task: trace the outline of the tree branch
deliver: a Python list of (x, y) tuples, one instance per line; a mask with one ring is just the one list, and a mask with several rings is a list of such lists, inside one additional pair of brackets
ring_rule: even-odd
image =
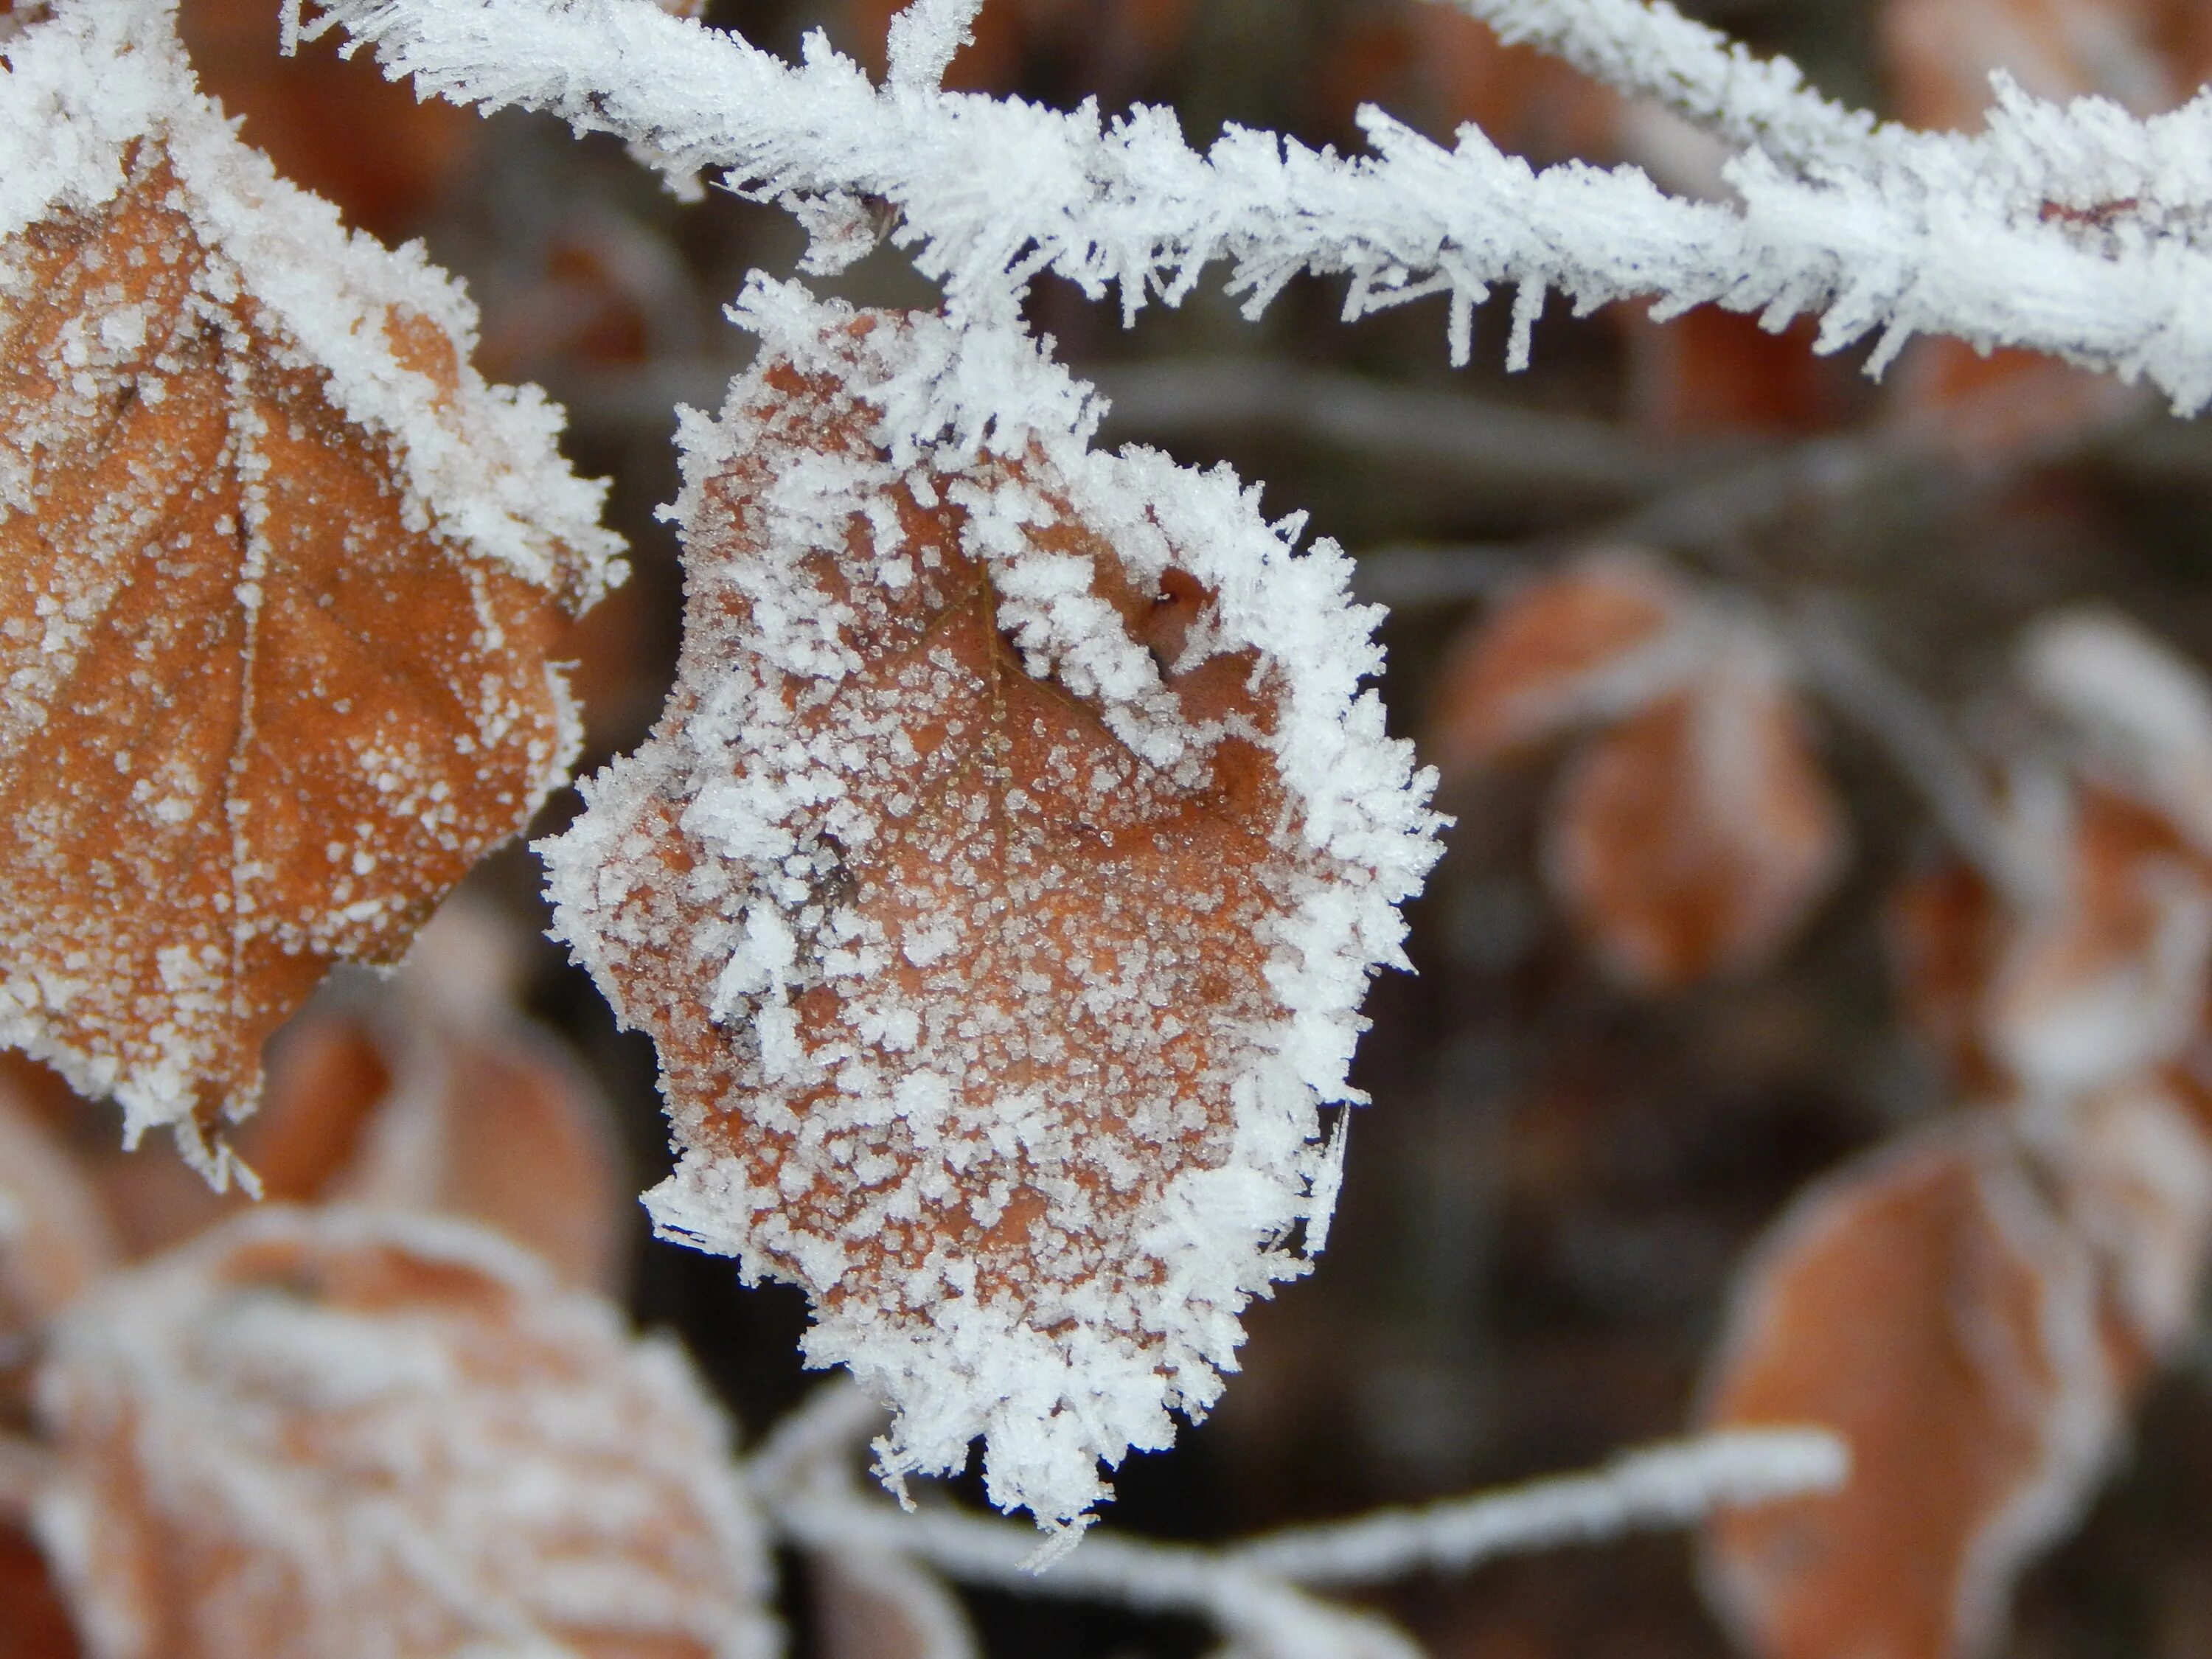
[[(1914, 332), (2028, 347), (2159, 385), (2180, 410), (2212, 398), (2212, 256), (2197, 240), (2212, 209), (2212, 95), (2146, 123), (2096, 100), (2049, 106), (2005, 86), (1984, 136), (1903, 134), (1823, 152), (1802, 170), (1753, 145), (1730, 166), (1737, 206), (1670, 198), (1637, 170), (1569, 164), (1536, 171), (1466, 127), (1448, 151), (1372, 107), (1360, 114), (1373, 154), (1348, 159), (1266, 132), (1231, 129), (1203, 156), (1186, 146), (1170, 112), (1141, 107), (1106, 125), (1091, 106), (1064, 113), (1010, 100), (881, 88), (816, 36), (798, 66), (640, 0), (327, 0), (315, 28), (338, 22), (419, 89), (490, 107), (520, 105), (639, 142), (681, 177), (720, 167), (731, 182), (796, 207), (821, 197), (878, 198), (896, 207), (918, 269), (943, 285), (954, 316), (1011, 317), (1029, 278), (1049, 268), (1098, 299), (1117, 291), (1126, 317), (1155, 297), (1177, 303), (1217, 260), (1254, 315), (1300, 271), (1347, 276), (1346, 319), (1434, 293), (1450, 296), (1454, 358), (1466, 358), (1468, 313), (1501, 283), (1517, 289), (1509, 364), (1526, 362), (1526, 331), (1547, 289), (1565, 292), (1577, 308), (1646, 296), (1665, 314), (1713, 301), (1780, 325), (1799, 313), (1820, 313), (1824, 352), (1878, 333), (1877, 368)], [(1788, 73), (1723, 53), (1732, 77), (1708, 88), (1712, 42), (1701, 35), (1686, 46), (1683, 74), (1744, 131), (1828, 131), (1787, 91)], [(2103, 209), (2127, 207), (2087, 227), (2046, 210)]]

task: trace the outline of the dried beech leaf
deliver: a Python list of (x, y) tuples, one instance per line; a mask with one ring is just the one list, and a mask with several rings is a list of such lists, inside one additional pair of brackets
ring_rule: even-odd
[(2202, 1024), (2212, 949), (2212, 882), (2164, 817), (2107, 791), (2092, 787), (2075, 791), (2072, 810), (2039, 866), (2051, 871), (2054, 889), (2039, 911), (2016, 918), (1982, 1008), (1989, 1046), (2007, 1070), (2032, 1096), (2063, 1097), (2106, 1087), (2174, 1057)]
[[(505, 920), (456, 897), (422, 930), (398, 975), (342, 976), (317, 994), (269, 1046), (264, 1096), (255, 1115), (231, 1133), (231, 1150), (270, 1200), (422, 1210), (483, 1222), (543, 1256), (567, 1284), (612, 1294), (625, 1282), (635, 1200), (604, 1097), (564, 1047), (519, 1012), (519, 945)], [(162, 1141), (127, 1150), (48, 1073), (42, 1081), (65, 1098), (46, 1112), (69, 1133), (73, 1159), (133, 1256), (179, 1245), (247, 1204), (240, 1192), (215, 1192)]]
[(2039, 699), (2066, 719), (2083, 741), (2080, 762), (2092, 776), (2163, 814), (2194, 851), (2212, 857), (2212, 688), (2199, 668), (2131, 623), (2109, 612), (2071, 610), (2039, 621), (2023, 642), (2019, 657), (2021, 678)]
[(392, 961), (441, 895), (488, 848), (521, 827), (574, 751), (574, 719), (550, 653), (571, 614), (606, 584), (612, 538), (595, 526), (598, 490), (569, 476), (550, 445), (558, 415), (537, 398), (489, 389), (465, 363), (473, 313), (454, 287), (419, 258), (343, 234), (327, 206), (281, 182), (197, 92), (158, 0), (75, 0), (6, 44), (0, 106), (8, 192), (0, 216), (0, 1039), (57, 1066), (82, 1091), (118, 1097), (131, 1134), (167, 1122), (193, 1147), (217, 1110), (251, 1105), (261, 1042), (337, 959)]
[(1448, 775), (1551, 738), (1576, 725), (1628, 712), (1678, 681), (1692, 663), (1680, 635), (1687, 601), (1676, 583), (1656, 565), (1629, 555), (1593, 557), (1513, 593), (1468, 632), (1441, 674), (1425, 746)]
[(1707, 1419), (1716, 1425), (1806, 1423), (1833, 1428), (1851, 1448), (1852, 1475), (1841, 1493), (1729, 1511), (1707, 1530), (1708, 1587), (1744, 1649), (1765, 1659), (1938, 1659), (1984, 1650), (1998, 1633), (2014, 1576), (2032, 1557), (2069, 1528), (2110, 1454), (2118, 1425), (2118, 1378), (2087, 1249), (2046, 1206), (2024, 1164), (1990, 1125), (1964, 1121), (1850, 1165), (1800, 1197), (1749, 1264), (1709, 1390)]
[(1791, 435), (1838, 425), (1850, 411), (1850, 388), (1835, 358), (1815, 354), (1816, 325), (1806, 319), (1778, 333), (1763, 326), (1759, 318), (1713, 307), (1700, 307), (1659, 323), (1629, 307), (1620, 313), (1629, 349), (1629, 399), (1632, 418), (1642, 431), (1680, 441), (1706, 440), (1734, 434)]
[(1609, 971), (1626, 985), (1651, 992), (1678, 988), (1710, 975), (1750, 972), (1773, 957), (1831, 882), (1844, 857), (1843, 817), (1809, 745), (1797, 703), (1787, 687), (1758, 665), (1723, 665), (1589, 744), (1565, 779), (1548, 826), (1546, 868), (1554, 887)]
[(761, 366), (734, 385), (722, 422), (687, 429), (687, 631), (676, 692), (651, 741), (586, 786), (589, 811), (548, 850), (557, 923), (624, 1018), (655, 1036), (683, 1163), (647, 1201), (660, 1229), (805, 1286), (816, 1304), (812, 1363), (846, 1362), (899, 1412), (882, 1454), (887, 1474), (957, 1468), (980, 1432), (994, 1498), (1064, 1522), (1103, 1495), (1096, 1462), (1169, 1441), (1168, 1407), (1201, 1412), (1217, 1396), (1247, 1297), (1303, 1267), (1283, 1238), (1300, 1219), (1320, 1227), (1334, 1184), (1318, 1111), (1340, 1100), (1371, 965), (1398, 959), (1396, 904), (1434, 857), (1426, 787), (1359, 682), (1379, 661), (1334, 549), (1297, 556), (1225, 471), (1198, 475), (1146, 451), (1093, 454), (1081, 392), (1021, 337), (815, 303), (799, 289), (756, 284), (744, 314), (765, 337)]
[(327, 1659), (344, 1654), (443, 1659), (498, 1653), (600, 1659), (750, 1659), (773, 1652), (762, 1538), (737, 1486), (721, 1420), (673, 1347), (627, 1337), (610, 1306), (555, 1287), (535, 1261), (483, 1231), (417, 1217), (263, 1206), (176, 1253), (114, 1278), (59, 1322), (38, 1382), (41, 1416), (62, 1464), (34, 1518), (94, 1659)]
[(118, 1259), (118, 1249), (97, 1195), (62, 1145), (25, 1099), (0, 1077), (0, 1344), (30, 1331), (74, 1300)]
[(1987, 884), (1964, 863), (1945, 861), (1906, 878), (1889, 896), (1885, 921), (1893, 975), (1905, 1021), (1943, 1061), (1953, 1092), (1961, 1097), (1990, 1097), (2001, 1092), (2001, 1073), (1988, 1049), (1984, 1024), (1984, 1000), (2008, 933), (2008, 917)]
[[(344, 1158), (328, 1166), (311, 1190), (318, 1199), (446, 1213), (485, 1224), (542, 1256), (565, 1283), (613, 1295), (624, 1284), (635, 1197), (613, 1134), (611, 1108), (578, 1063), (554, 1037), (522, 1018), (498, 957), (514, 945), (503, 920), (459, 902), (449, 904), (424, 928), (396, 981), (310, 1016), (307, 1029), (288, 1033), (279, 1068), (271, 1072), (271, 1097), (301, 1088), (304, 1120), (325, 1088), (341, 1102), (368, 1087), (377, 1091)], [(256, 1134), (241, 1146), (242, 1155), (274, 1187), (276, 1176), (256, 1159), (266, 1143)]]
[(2212, 1128), (2173, 1091), (2152, 1084), (2133, 1083), (2071, 1105), (2037, 1140), (2066, 1222), (2087, 1247), (2100, 1269), (2108, 1311), (2118, 1321), (2136, 1364), (2123, 1374), (2127, 1382), (2138, 1381), (2149, 1364), (2165, 1358), (2194, 1326), (2212, 1242)]

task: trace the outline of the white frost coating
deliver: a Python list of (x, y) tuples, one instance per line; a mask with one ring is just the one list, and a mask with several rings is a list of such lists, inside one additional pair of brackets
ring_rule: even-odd
[(568, 1656), (608, 1638), (726, 1659), (768, 1659), (778, 1644), (762, 1607), (769, 1586), (765, 1538), (732, 1467), (723, 1423), (672, 1344), (629, 1339), (610, 1305), (556, 1286), (538, 1260), (483, 1229), (419, 1215), (278, 1207), (249, 1212), (150, 1265), (112, 1276), (57, 1323), (37, 1377), (40, 1418), (58, 1450), (59, 1473), (33, 1508), (36, 1527), (105, 1659), (155, 1659), (163, 1652)]
[[(546, 851), (557, 926), (625, 1017), (655, 1029), (684, 1159), (647, 1201), (662, 1233), (740, 1257), (747, 1273), (797, 1279), (817, 1297), (810, 1360), (846, 1364), (898, 1413), (879, 1450), (886, 1475), (957, 1469), (981, 1434), (993, 1498), (1071, 1534), (1106, 1492), (1097, 1465), (1170, 1439), (1170, 1408), (1201, 1414), (1232, 1366), (1243, 1304), (1306, 1265), (1285, 1241), (1301, 1219), (1325, 1225), (1336, 1155), (1321, 1139), (1320, 1108), (1358, 1097), (1346, 1081), (1366, 981), (1377, 964), (1402, 964), (1398, 909), (1436, 857), (1429, 775), (1383, 730), (1371, 609), (1348, 601), (1349, 561), (1327, 542), (1299, 553), (1226, 469), (1200, 474), (1146, 450), (1091, 451), (1097, 400), (1014, 330), (881, 313), (858, 336), (850, 309), (757, 279), (733, 314), (763, 338), (761, 362), (830, 383), (865, 441), (827, 442), (751, 375), (735, 384), (723, 422), (684, 421), (690, 621), (672, 713), (643, 750), (585, 785), (589, 811)], [(993, 833), (980, 817), (919, 868), (897, 864), (933, 811), (902, 793), (959, 799), (961, 768), (946, 690), (967, 673), (951, 645), (864, 662), (847, 641), (940, 565), (933, 542), (900, 535), (891, 492), (958, 509), (958, 552), (988, 573), (996, 637), (1103, 733), (1060, 738), (1000, 784), (1000, 833), (1060, 847), (1085, 834), (1174, 840), (1123, 806), (1209, 789), (1214, 750), (1232, 738), (1264, 752), (1281, 794), (1217, 892), (1131, 884), (1148, 854), (1082, 854), (1025, 888), (1022, 859), (986, 853), (982, 875), (927, 885)], [(1145, 599), (1171, 577), (1206, 592), (1172, 660), (1156, 661), (1103, 595), (1124, 580)], [(714, 1047), (702, 1102), (687, 1101), (665, 1027), (689, 984), (715, 1002)], [(1192, 718), (1168, 680), (1221, 660), (1273, 713)], [(1179, 965), (1254, 927), (1248, 990), (1206, 993)], [(1034, 821), (1022, 787), (1058, 769), (1057, 795), (1097, 807), (1096, 824)], [(889, 870), (866, 909), (840, 896), (848, 871)], [(1029, 1201), (1045, 1206), (1014, 1245), (988, 1230)], [(1178, 1072), (1177, 1032), (1204, 1031), (1196, 1073)], [(672, 819), (690, 856), (676, 871), (659, 860)], [(885, 1237), (917, 1239), (890, 1284)], [(979, 615), (965, 586), (933, 615)], [(653, 910), (657, 891), (686, 884), (681, 909)], [(827, 990), (838, 999), (835, 1022), (801, 1006)], [(1030, 1081), (988, 1058), (1003, 1039)], [(826, 1183), (850, 1212), (812, 1209)], [(1051, 542), (1076, 525), (1091, 552)], [(988, 959), (990, 984), (959, 977)]]
[[(1760, 60), (1717, 31), (1684, 17), (1663, 0), (1442, 0), (1488, 24), (1505, 43), (1534, 46), (1622, 93), (1647, 97), (1738, 148), (1759, 147), (1785, 163), (1803, 164), (1826, 160), (1846, 163), (1876, 135), (1874, 117), (1824, 100), (1807, 86), (1796, 66), (1786, 59)], [(1878, 142), (1890, 142), (1901, 130), (1883, 129)]]
[(2021, 648), (2021, 677), (2032, 691), (2075, 726), (2088, 741), (2091, 763), (2117, 770), (2122, 787), (2164, 810), (2197, 850), (2212, 854), (2212, 693), (2201, 672), (2140, 629), (2116, 614), (2085, 611), (2063, 613), (2038, 623)]
[(1571, 1542), (1595, 1542), (1640, 1529), (1693, 1523), (1718, 1510), (1838, 1490), (1850, 1474), (1850, 1449), (1833, 1434), (1818, 1427), (1726, 1430), (1634, 1452), (1594, 1473), (1538, 1480), (1520, 1486), (1440, 1501), (1419, 1509), (1381, 1510), (1352, 1521), (1291, 1528), (1237, 1547), (1228, 1553), (1232, 1563), (1310, 1585), (1346, 1585), (1382, 1582), (1419, 1571), (1462, 1572), (1481, 1560)]
[[(618, 576), (619, 539), (598, 525), (603, 484), (574, 477), (553, 447), (562, 415), (537, 389), (489, 386), (465, 362), (475, 334), (476, 311), (457, 283), (428, 264), (417, 243), (394, 251), (343, 228), (331, 205), (283, 181), (198, 90), (173, 26), (173, 0), (59, 0), (52, 15), (0, 46), (0, 240), (59, 213), (94, 213), (124, 186), (131, 149), (148, 137), (161, 142), (187, 197), (184, 210), (217, 259), (210, 278), (234, 282), (264, 310), (270, 334), (307, 366), (326, 372), (331, 404), (367, 432), (391, 439), (398, 477), (428, 524), (544, 588), (561, 588), (586, 605)], [(464, 358), (451, 391), (406, 362), (385, 326), (393, 312), (425, 320), (457, 343)]]
[[(1567, 164), (1537, 171), (1465, 126), (1449, 151), (1370, 106), (1359, 115), (1374, 154), (1347, 159), (1267, 132), (1231, 127), (1203, 156), (1185, 144), (1171, 111), (1140, 106), (1108, 123), (1092, 104), (1066, 113), (974, 95), (921, 96), (877, 86), (816, 35), (798, 66), (638, 0), (331, 0), (323, 11), (422, 90), (490, 107), (529, 106), (642, 143), (684, 177), (711, 167), (778, 201), (876, 196), (896, 206), (918, 268), (944, 284), (954, 314), (1006, 318), (1027, 279), (1049, 268), (1097, 298), (1117, 289), (1126, 315), (1156, 296), (1176, 304), (1217, 258), (1255, 313), (1302, 270), (1347, 276), (1346, 319), (1435, 293), (1450, 295), (1454, 358), (1468, 349), (1463, 319), (1501, 283), (1516, 285), (1514, 360), (1546, 290), (1566, 293), (1577, 310), (1646, 296), (1666, 315), (1711, 301), (1780, 327), (1799, 313), (1821, 313), (1820, 351), (1877, 335), (1876, 370), (1914, 333), (1950, 333), (1980, 346), (2022, 345), (2159, 386), (2183, 413), (2212, 397), (2212, 94), (2148, 121), (2094, 98), (2051, 106), (2000, 81), (1986, 132), (1972, 137), (1881, 129), (1803, 93), (1791, 65), (1753, 64), (1696, 25), (1619, 0), (1549, 0), (1530, 11), (1527, 35), (1638, 91), (1654, 91), (1746, 146), (1726, 170), (1733, 205), (1670, 198), (1637, 170)], [(1516, 0), (1479, 0), (1486, 11), (1524, 10)], [(2052, 208), (2095, 214), (2096, 223), (2069, 223)]]

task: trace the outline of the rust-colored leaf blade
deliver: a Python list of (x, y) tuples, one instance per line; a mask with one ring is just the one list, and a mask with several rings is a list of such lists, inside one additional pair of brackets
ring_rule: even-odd
[[(169, 1123), (193, 1146), (219, 1112), (252, 1105), (261, 1043), (337, 960), (393, 961), (443, 892), (489, 847), (520, 829), (574, 750), (574, 720), (551, 656), (568, 616), (607, 581), (611, 540), (593, 524), (597, 497), (556, 459), (543, 404), (495, 396), (463, 362), (471, 323), (465, 300), (420, 261), (344, 235), (326, 208), (279, 182), (195, 90), (161, 7), (75, 3), (9, 43), (9, 97), (55, 79), (82, 139), (70, 159), (23, 168), (30, 217), (0, 228), (0, 1039), (58, 1067), (80, 1091), (120, 1098), (131, 1133)], [(94, 113), (70, 106), (106, 78), (124, 89)]]
[[(1169, 1439), (1168, 1406), (1200, 1411), (1216, 1396), (1246, 1297), (1299, 1266), (1280, 1246), (1296, 1220), (1322, 1225), (1333, 1183), (1317, 1111), (1342, 1097), (1356, 1003), (1373, 963), (1395, 959), (1395, 906), (1432, 858), (1426, 787), (1357, 683), (1375, 659), (1334, 550), (1295, 556), (1226, 474), (1194, 475), (1146, 453), (1092, 453), (1075, 388), (1024, 341), (951, 331), (933, 318), (852, 313), (762, 284), (748, 299), (768, 343), (716, 428), (690, 434), (687, 641), (671, 708), (645, 748), (587, 785), (588, 813), (548, 852), (558, 924), (625, 1018), (653, 1033), (684, 1162), (647, 1200), (659, 1226), (810, 1290), (814, 1363), (846, 1362), (896, 1406), (888, 1472), (957, 1468), (980, 1432), (994, 1497), (1067, 1522), (1103, 1494), (1096, 1463)], [(963, 434), (979, 381), (966, 351), (990, 352), (994, 448)]]
[(1710, 1523), (1708, 1585), (1743, 1649), (1765, 1659), (1940, 1659), (1984, 1650), (2001, 1625), (2014, 1575), (2070, 1523), (2112, 1448), (2118, 1389), (2088, 1252), (2045, 1204), (2026, 1168), (1989, 1125), (1968, 1121), (1919, 1137), (1850, 1166), (1800, 1198), (1749, 1265), (1708, 1392), (1707, 1420), (1720, 1426), (1803, 1422), (1832, 1428), (1850, 1446), (1852, 1474), (1842, 1492), (1732, 1512)]
[(1448, 776), (1551, 738), (1578, 723), (1626, 713), (1679, 678), (1687, 662), (1667, 647), (1687, 608), (1686, 598), (1664, 570), (1638, 557), (1610, 556), (1590, 558), (1510, 594), (1463, 635), (1440, 677), (1425, 747)]
[(366, 1653), (436, 1659), (487, 1650), (560, 1652), (589, 1659), (756, 1659), (775, 1650), (761, 1600), (767, 1575), (757, 1526), (741, 1497), (720, 1418), (673, 1349), (628, 1338), (607, 1304), (556, 1288), (534, 1261), (482, 1231), (418, 1217), (264, 1206), (178, 1252), (113, 1279), (60, 1324), (40, 1375), (40, 1413), (61, 1466), (34, 1518), (91, 1650), (100, 1659), (307, 1659)]
[(1711, 975), (1748, 973), (1779, 951), (1831, 882), (1843, 859), (1843, 817), (1810, 746), (1797, 704), (1785, 687), (1761, 673), (1721, 671), (1659, 701), (1589, 744), (1567, 773), (1547, 829), (1547, 870), (1554, 887), (1609, 972), (1626, 985), (1646, 991), (1672, 991)]

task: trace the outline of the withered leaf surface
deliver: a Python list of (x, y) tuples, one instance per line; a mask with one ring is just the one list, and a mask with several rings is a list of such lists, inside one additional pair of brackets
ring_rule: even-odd
[(883, 1455), (887, 1474), (957, 1468), (980, 1432), (995, 1500), (1067, 1522), (1103, 1494), (1096, 1464), (1169, 1439), (1168, 1406), (1198, 1413), (1216, 1397), (1247, 1297), (1302, 1267), (1283, 1237), (1302, 1218), (1316, 1243), (1334, 1195), (1334, 1150), (1319, 1144), (1321, 1106), (1352, 1097), (1344, 1079), (1367, 975), (1398, 955), (1395, 907), (1433, 857), (1426, 787), (1358, 682), (1378, 661), (1334, 549), (1297, 556), (1225, 472), (1197, 475), (1146, 452), (1093, 454), (1080, 391), (1019, 337), (813, 303), (801, 290), (757, 283), (746, 314), (765, 337), (761, 366), (734, 386), (721, 423), (687, 432), (687, 632), (676, 694), (649, 744), (587, 785), (590, 811), (549, 851), (558, 923), (622, 1013), (656, 1037), (683, 1163), (647, 1200), (660, 1228), (806, 1287), (817, 1306), (809, 1358), (848, 1364), (899, 1411)]
[(1844, 817), (1808, 741), (1802, 714), (1789, 688), (1758, 669), (1721, 665), (1589, 742), (1571, 764), (1548, 823), (1547, 874), (1608, 971), (1628, 986), (1651, 992), (1677, 989), (1711, 975), (1754, 971), (1782, 949), (1843, 862)]
[(1983, 1651), (1999, 1631), (2014, 1575), (2072, 1523), (2114, 1444), (2126, 1356), (2115, 1350), (2090, 1249), (2047, 1203), (2018, 1152), (1990, 1123), (1964, 1119), (1850, 1166), (1800, 1198), (1749, 1266), (1709, 1393), (1707, 1416), (1716, 1426), (1803, 1422), (1832, 1428), (1850, 1446), (1851, 1476), (1841, 1492), (1732, 1512), (1710, 1523), (1707, 1565), (1714, 1598), (1747, 1651), (1766, 1659), (1941, 1659)]
[(612, 539), (596, 526), (597, 490), (570, 476), (550, 445), (558, 415), (534, 397), (489, 388), (465, 364), (474, 315), (457, 289), (419, 258), (344, 234), (329, 207), (281, 182), (198, 93), (159, 0), (77, 0), (0, 46), (0, 1040), (56, 1066), (82, 1091), (120, 1098), (131, 1134), (166, 1122), (195, 1151), (219, 1109), (242, 1111), (255, 1097), (260, 1042), (337, 959), (393, 960), (437, 899), (489, 846), (518, 830), (573, 756), (575, 724), (551, 653), (568, 617), (606, 585)]
[(1624, 713), (1679, 678), (1692, 655), (1680, 647), (1690, 599), (1661, 566), (1626, 554), (1584, 557), (1562, 572), (1510, 592), (1459, 640), (1441, 675), (1430, 720), (1428, 749), (1447, 776), (1555, 736), (1579, 723)]
[(33, 1516), (94, 1659), (324, 1659), (347, 1654), (439, 1659), (499, 1653), (621, 1659), (763, 1659), (776, 1647), (760, 1601), (767, 1581), (762, 1537), (738, 1485), (720, 1418), (672, 1346), (630, 1340), (603, 1301), (557, 1289), (534, 1260), (481, 1230), (428, 1218), (268, 1206), (229, 1221), (191, 1246), (113, 1278), (59, 1323), (39, 1378), (40, 1415), (61, 1466)]

